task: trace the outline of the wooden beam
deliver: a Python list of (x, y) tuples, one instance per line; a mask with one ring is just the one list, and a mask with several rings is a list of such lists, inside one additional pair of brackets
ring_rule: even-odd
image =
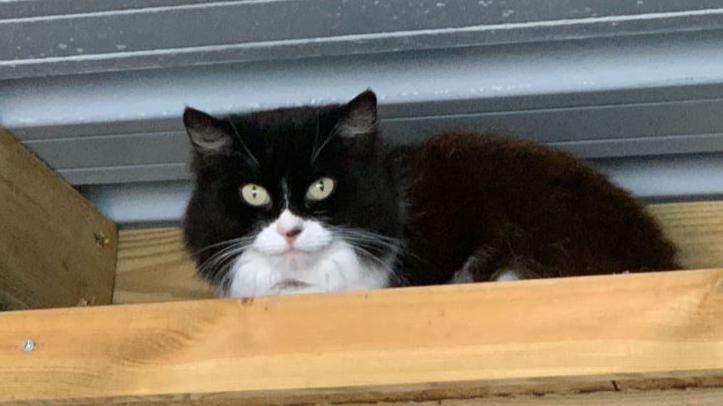
[[(74, 400), (100, 404), (113, 401), (219, 404), (221, 398), (262, 402), (419, 400), (532, 393), (564, 394), (635, 387), (642, 379), (646, 388), (668, 387), (671, 381), (681, 386), (723, 386), (723, 269), (555, 279), (381, 290), (340, 294), (283, 296), (240, 300), (209, 300), (103, 307), (0, 313), (0, 402), (57, 402)], [(710, 395), (723, 402), (720, 390)]]
[(679, 260), (687, 269), (723, 267), (723, 201), (702, 201), (696, 202), (657, 204), (648, 206), (648, 210), (658, 221), (666, 235), (674, 242), (679, 249)]
[(115, 225), (103, 217), (76, 191), (59, 176), (34, 157), (8, 133), (0, 129), (0, 200), (2, 208), (0, 212), (0, 309), (17, 309), (72, 306), (83, 304), (106, 304), (111, 302), (115, 266), (117, 233)]
[[(144, 303), (173, 300), (202, 298), (214, 296), (207, 285), (196, 277), (193, 265), (183, 247), (181, 231), (177, 228), (155, 228), (147, 229), (121, 230), (120, 236), (116, 282), (113, 301), (118, 304)], [(658, 219), (665, 232), (679, 247), (681, 262), (687, 269), (723, 267), (723, 200), (712, 202), (703, 202), (656, 204), (648, 206), (648, 210)]]
[(150, 229), (139, 229), (121, 230), (119, 236), (118, 259), (113, 304), (144, 303), (187, 299), (210, 298), (214, 296), (208, 285), (197, 276), (194, 265), (183, 246), (181, 229), (175, 228), (152, 228)]

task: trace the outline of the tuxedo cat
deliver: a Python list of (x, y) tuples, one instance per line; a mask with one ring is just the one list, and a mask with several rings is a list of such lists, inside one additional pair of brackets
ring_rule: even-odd
[(183, 118), (193, 149), (192, 167), (196, 186), (186, 212), (184, 228), (187, 246), (197, 263), (198, 272), (223, 295), (240, 297), (276, 294), (371, 289), (397, 286), (676, 269), (675, 250), (630, 194), (611, 184), (605, 177), (571, 155), (528, 141), (503, 136), (462, 133), (439, 134), (416, 146), (388, 146), (377, 128), (377, 105), (375, 93), (366, 90), (347, 104), (280, 109), (218, 118), (188, 107)]

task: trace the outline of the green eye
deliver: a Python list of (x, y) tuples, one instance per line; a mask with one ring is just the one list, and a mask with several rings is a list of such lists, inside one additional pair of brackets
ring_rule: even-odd
[(270, 198), (268, 193), (265, 188), (256, 184), (251, 183), (243, 185), (240, 189), (240, 194), (244, 201), (249, 205), (257, 207), (264, 206), (270, 203)]
[(330, 196), (334, 189), (335, 185), (335, 181), (328, 177), (322, 177), (311, 184), (308, 189), (306, 196), (307, 199), (313, 201), (320, 201), (325, 199)]

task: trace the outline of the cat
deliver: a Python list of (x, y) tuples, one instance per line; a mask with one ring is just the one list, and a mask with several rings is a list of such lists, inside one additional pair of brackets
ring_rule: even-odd
[(466, 133), (438, 134), (415, 146), (390, 146), (377, 128), (377, 98), (369, 89), (346, 104), (275, 109), (219, 118), (187, 106), (183, 119), (193, 150), (194, 190), (184, 218), (185, 243), (196, 262), (198, 271), (222, 296), (243, 297), (279, 294), (374, 289), (389, 287), (676, 269), (675, 248), (631, 195), (570, 154), (534, 142), (501, 135)]

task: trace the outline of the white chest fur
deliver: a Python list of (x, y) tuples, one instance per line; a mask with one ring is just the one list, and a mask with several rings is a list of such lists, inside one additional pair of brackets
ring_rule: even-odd
[[(270, 224), (259, 233), (251, 246), (235, 259), (227, 277), (228, 281), (225, 295), (233, 297), (245, 297), (283, 294), (375, 289), (383, 288), (389, 285), (390, 267), (382, 261), (366, 261), (359, 257), (352, 246), (318, 222), (311, 220), (304, 220), (286, 211), (276, 221)], [(277, 230), (292, 224), (303, 229), (293, 243), (293, 249), (289, 250), (289, 244)]]
[(253, 250), (247, 250), (235, 262), (229, 274), (230, 281), (226, 295), (233, 297), (243, 297), (295, 293), (306, 293), (374, 289), (387, 287), (389, 282), (389, 271), (361, 260), (349, 244), (339, 239), (317, 253), (294, 255), (269, 255)]

